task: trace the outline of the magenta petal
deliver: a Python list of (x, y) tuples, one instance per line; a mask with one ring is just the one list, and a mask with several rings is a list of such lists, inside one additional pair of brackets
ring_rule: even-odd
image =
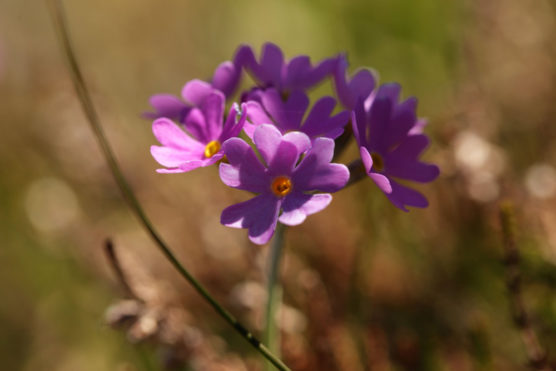
[(299, 159), (299, 155), (295, 144), (282, 140), (279, 144), (274, 154), (269, 163), (269, 173), (273, 175), (287, 175), (291, 174), (298, 159)]
[(253, 138), (256, 147), (259, 152), (262, 156), (267, 165), (271, 162), (275, 155), (282, 138), (280, 131), (276, 127), (266, 124), (258, 126), (254, 133)]
[[(237, 137), (241, 131), (246, 121), (247, 113), (247, 106), (244, 102), (240, 107), (235, 102), (230, 109), (225, 123), (223, 127), (222, 132), (219, 139), (221, 143), (228, 139), (232, 137)], [(237, 116), (239, 111), (239, 117)]]
[(153, 119), (160, 118), (164, 117), (172, 119), (177, 119), (181, 118), (183, 114), (189, 107), (182, 101), (177, 97), (173, 95), (169, 94), (157, 94), (150, 97), (149, 102), (151, 106), (155, 109), (155, 112), (147, 112), (142, 115), (146, 118)]
[(267, 114), (260, 104), (260, 103), (253, 101), (248, 101), (246, 104), (247, 117), (250, 122), (251, 123), (247, 122), (244, 127), (244, 130), (247, 136), (252, 139), (254, 131), (258, 125), (265, 124), (273, 124), (272, 120)]
[(376, 96), (370, 108), (369, 117), (369, 127), (367, 142), (369, 143), (369, 147), (380, 152), (386, 152), (387, 147), (384, 141), (384, 137), (388, 130), (387, 125), (389, 124), (392, 112), (392, 101), (385, 97)]
[(391, 183), (388, 177), (379, 173), (373, 172), (371, 172), (367, 174), (375, 183), (385, 194), (389, 194), (392, 192), (392, 188)]
[(414, 126), (409, 132), (408, 134), (410, 135), (414, 135), (423, 134), (424, 130), (424, 129), (428, 123), (426, 119), (418, 119)]
[(167, 147), (175, 148), (188, 151), (189, 152), (196, 152), (200, 150), (204, 150), (204, 146), (200, 143), (186, 134), (183, 130), (170, 120), (165, 118), (161, 118), (154, 121), (152, 126), (153, 134), (161, 144)]
[(361, 69), (356, 71), (348, 85), (351, 96), (350, 98), (353, 105), (356, 101), (360, 99), (365, 100), (371, 93), (374, 89), (375, 85), (375, 79), (371, 71), (367, 69)]
[(413, 160), (418, 158), (424, 150), (428, 147), (429, 143), (429, 139), (425, 135), (421, 134), (407, 136), (389, 155), (388, 158), (391, 162), (399, 162), (406, 161), (409, 159)]
[(186, 172), (186, 171), (179, 168), (168, 168), (170, 169), (164, 168), (159, 168), (161, 169), (156, 169), (156, 172), (162, 174), (171, 174), (182, 173)]
[(348, 108), (353, 109), (358, 101), (359, 100), (365, 100), (372, 92), (375, 86), (375, 78), (369, 70), (365, 69), (358, 70), (351, 79), (352, 80), (348, 81), (347, 72), (348, 63), (346, 57), (342, 55), (339, 57), (334, 75), (334, 81), (339, 100)]
[(360, 147), (360, 155), (365, 169), (367, 173), (371, 172), (371, 171), (373, 164), (373, 160), (368, 150), (364, 147)]
[(300, 130), (302, 120), (309, 103), (309, 98), (301, 91), (297, 90), (291, 93), (286, 102), (283, 101), (279, 92), (275, 89), (269, 89), (262, 95), (262, 103), (265, 109), (270, 115), (273, 118), (276, 125), (282, 132), (293, 130)]
[(337, 63), (337, 57), (332, 58), (327, 58), (322, 61), (308, 73), (306, 77), (300, 82), (303, 82), (294, 88), (296, 88), (304, 90), (312, 87), (317, 84), (321, 81), (328, 76), (332, 74), (336, 67)]
[(214, 140), (220, 137), (223, 126), (223, 117), (225, 101), (225, 98), (223, 94), (219, 92), (213, 92), (206, 97), (202, 105), (202, 109), (205, 119), (204, 136), (207, 141)]
[(154, 159), (159, 163), (164, 166), (169, 167), (177, 167), (183, 163), (187, 161), (191, 160), (195, 158), (199, 158), (199, 154), (189, 151), (168, 147), (154, 146), (154, 144), (151, 148), (151, 153)]
[(303, 131), (312, 137), (323, 132), (323, 124), (326, 123), (335, 107), (336, 103), (335, 99), (329, 96), (325, 96), (317, 101), (313, 106), (309, 114), (305, 120), (303, 126)]
[(212, 80), (212, 87), (216, 89), (221, 91), (226, 97), (230, 97), (233, 93), (237, 87), (240, 79), (241, 73), (241, 67), (237, 68), (235, 64), (229, 61), (225, 61), (219, 65), (215, 71)]
[(198, 168), (201, 167), (209, 166), (217, 162), (219, 159), (217, 155), (214, 156), (208, 159), (196, 160), (192, 160), (182, 163), (179, 167), (179, 169), (183, 172), (185, 172), (193, 170)]
[(282, 204), (282, 209), (283, 211), (279, 218), (280, 222), (287, 225), (292, 226), (301, 224), (306, 218), (306, 216), (319, 212), (328, 206), (332, 200), (332, 196), (329, 194), (305, 194), (296, 192), (287, 196)]
[(393, 114), (389, 123), (388, 129), (384, 136), (384, 140), (386, 148), (390, 148), (400, 143), (407, 135), (416, 122), (416, 116), (415, 112), (416, 106), (416, 98), (410, 98), (401, 104), (395, 107)]
[(266, 170), (260, 162), (253, 150), (246, 142), (239, 138), (230, 138), (223, 144), (222, 149), (230, 164), (220, 164), (220, 177), (225, 184), (232, 187), (246, 190), (257, 193), (261, 193), (268, 190), (269, 180)]
[(439, 168), (435, 165), (417, 161), (409, 161), (402, 162), (398, 163), (394, 167), (391, 163), (387, 165), (388, 175), (393, 176), (398, 178), (410, 180), (418, 182), (428, 182), (432, 181), (438, 177), (440, 172)]
[(209, 83), (201, 80), (195, 79), (189, 82), (183, 87), (182, 92), (182, 97), (187, 101), (197, 106), (202, 105), (207, 96), (215, 90)]
[(302, 83), (308, 76), (309, 72), (311, 71), (311, 67), (310, 58), (306, 56), (297, 56), (290, 60), (287, 66), (286, 75), (284, 79), (284, 87), (291, 89), (304, 89), (305, 87)]
[(270, 43), (266, 43), (263, 47), (260, 66), (260, 72), (255, 74), (259, 76), (263, 83), (270, 83), (277, 87), (280, 84), (282, 75), (282, 70), (284, 62), (284, 58), (282, 52), (279, 47), (274, 44)]
[(239, 69), (243, 68), (252, 70), (256, 64), (256, 60), (253, 52), (250, 46), (246, 45), (240, 45), (236, 51), (233, 62), (235, 66)]
[(397, 83), (386, 83), (379, 87), (377, 94), (377, 97), (381, 97), (386, 98), (392, 101), (394, 104), (398, 102), (401, 91), (401, 85)]
[(263, 194), (241, 203), (236, 204), (224, 209), (221, 215), (221, 224), (235, 228), (248, 228), (249, 232), (249, 239), (256, 244), (265, 244), (270, 240), (275, 230), (281, 201), (270, 194)]
[(311, 142), (309, 138), (305, 133), (295, 131), (287, 133), (283, 136), (283, 140), (294, 144), (297, 149), (297, 154), (298, 156), (307, 151), (311, 146)]
[(252, 124), (247, 121), (246, 121), (243, 126), (243, 130), (245, 134), (248, 138), (253, 139), (254, 133), (256, 129), (258, 126)]
[(182, 122), (188, 132), (190, 133), (199, 141), (206, 144), (212, 139), (206, 135), (206, 129), (205, 129), (207, 125), (205, 117), (201, 109), (197, 108), (192, 108)]
[(346, 111), (343, 111), (331, 117), (323, 123), (320, 129), (320, 135), (333, 139), (335, 139), (343, 133), (344, 129), (350, 118), (350, 112)]
[(314, 142), (312, 147), (294, 171), (292, 178), (293, 183), (297, 190), (304, 191), (318, 190), (325, 192), (333, 192), (337, 191), (345, 186), (349, 178), (349, 171), (345, 165), (330, 163), (334, 150), (334, 141), (328, 138), (317, 138)]
[(412, 189), (402, 185), (394, 181), (391, 181), (392, 188), (392, 192), (386, 195), (391, 202), (397, 207), (405, 211), (410, 211), (404, 206), (410, 206), (415, 207), (424, 208), (428, 206), (428, 202), (426, 198), (420, 193)]
[(353, 110), (351, 114), (352, 126), (354, 136), (359, 147), (366, 147), (369, 145), (366, 134), (367, 128), (367, 118), (366, 114), (364, 110), (364, 106), (362, 101), (358, 101)]
[(360, 152), (361, 158), (368, 176), (369, 176), (382, 191), (387, 194), (392, 192), (390, 181), (387, 177), (379, 173), (373, 171), (372, 167), (373, 165), (373, 161), (371, 156), (368, 151), (365, 147), (360, 147)]

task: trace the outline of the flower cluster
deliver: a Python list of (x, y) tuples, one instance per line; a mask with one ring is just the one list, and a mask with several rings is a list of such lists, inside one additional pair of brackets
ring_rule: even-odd
[[(151, 154), (164, 168), (157, 170), (162, 173), (179, 173), (219, 163), (220, 178), (227, 186), (255, 193), (253, 198), (225, 209), (221, 216), (221, 224), (237, 228), (247, 228), (250, 240), (258, 244), (268, 243), (278, 222), (288, 225), (299, 225), (308, 215), (324, 210), (332, 200), (330, 193), (343, 189), (350, 180), (357, 180), (355, 174), (364, 172), (397, 208), (407, 211), (406, 206), (427, 207), (428, 201), (419, 192), (399, 183), (398, 179), (429, 183), (439, 175), (438, 167), (421, 161), (420, 156), (429, 143), (423, 132), (426, 121), (416, 118), (416, 98), (400, 100), (401, 86), (391, 83), (377, 86), (374, 74), (369, 69), (361, 69), (349, 77), (347, 58), (343, 54), (325, 59), (314, 66), (308, 56), (299, 56), (287, 61), (277, 45), (266, 43), (258, 60), (250, 46), (240, 46), (232, 60), (219, 65), (210, 81), (193, 80), (185, 84), (180, 98), (169, 94), (155, 95), (149, 99), (154, 111), (144, 115), (153, 120), (153, 133), (162, 146), (151, 146)], [(331, 162), (346, 146), (350, 138), (355, 138), (361, 157), (348, 166)], [(336, 98), (324, 95), (311, 104), (307, 91), (327, 79), (332, 80)], [(235, 94), (244, 74), (248, 74), (253, 82), (252, 87)], [(235, 95), (239, 102), (232, 102)]]

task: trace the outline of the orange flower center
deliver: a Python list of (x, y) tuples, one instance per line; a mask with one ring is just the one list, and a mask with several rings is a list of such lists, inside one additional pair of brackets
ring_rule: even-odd
[(274, 194), (279, 197), (281, 197), (285, 196), (291, 192), (293, 186), (291, 181), (288, 177), (282, 176), (277, 176), (273, 181), (271, 185), (271, 189)]
[(384, 162), (382, 156), (376, 152), (371, 153), (371, 155), (373, 162), (373, 168), (377, 171), (379, 172), (383, 170), (384, 168)]
[(215, 140), (213, 140), (206, 145), (205, 149), (204, 154), (206, 158), (210, 158), (215, 154), (221, 149), (221, 144), (219, 141)]

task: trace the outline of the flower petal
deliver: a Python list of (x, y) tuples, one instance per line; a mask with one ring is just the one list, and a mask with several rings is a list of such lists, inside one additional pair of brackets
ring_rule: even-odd
[(292, 226), (301, 224), (306, 218), (306, 216), (319, 212), (328, 206), (332, 200), (332, 196), (329, 194), (304, 194), (299, 192), (295, 192), (287, 196), (282, 204), (282, 209), (283, 211), (279, 218), (280, 222), (287, 225)]
[(301, 191), (307, 191), (316, 190), (326, 192), (334, 192), (344, 187), (349, 179), (349, 171), (345, 165), (330, 163), (334, 150), (334, 140), (327, 138), (317, 138), (314, 142), (312, 147), (294, 171), (292, 178), (294, 189)]
[(282, 70), (284, 62), (284, 57), (282, 52), (277, 45), (271, 43), (267, 43), (263, 45), (260, 65), (253, 71), (262, 83), (267, 84), (281, 88), (280, 84), (282, 76)]
[(260, 162), (253, 150), (246, 142), (239, 138), (232, 138), (224, 142), (222, 149), (230, 164), (220, 164), (220, 176), (223, 182), (228, 186), (245, 190), (257, 193), (268, 191), (269, 187), (269, 177), (266, 173), (266, 170)]
[(293, 91), (284, 103), (279, 92), (275, 89), (269, 89), (262, 94), (262, 103), (264, 108), (274, 120), (274, 121), (281, 132), (300, 130), (302, 120), (309, 103), (309, 99), (306, 94), (299, 90)]
[(392, 112), (392, 101), (388, 98), (383, 96), (377, 95), (374, 100), (370, 108), (368, 121), (369, 125), (366, 139), (369, 144), (369, 148), (375, 151), (382, 152), (386, 152), (387, 146), (384, 141), (384, 138), (389, 129), (389, 125)]
[(383, 140), (385, 141), (385, 145), (388, 149), (398, 144), (406, 137), (408, 133), (414, 126), (417, 120), (415, 111), (417, 102), (416, 98), (410, 98), (399, 105), (395, 106), (386, 134)]
[(182, 97), (187, 101), (197, 106), (202, 105), (207, 96), (215, 90), (209, 83), (198, 79), (194, 79), (185, 84), (182, 90)]
[(336, 67), (337, 61), (337, 57), (323, 59), (316, 67), (312, 68), (306, 76), (296, 86), (292, 86), (292, 89), (300, 89), (305, 90), (310, 88), (314, 86), (323, 80), (323, 79), (332, 74)]
[(296, 145), (287, 141), (283, 140), (278, 144), (278, 147), (270, 161), (268, 168), (269, 172), (272, 176), (284, 175), (288, 176), (292, 173), (293, 169), (299, 158), (299, 154)]
[(155, 112), (147, 112), (143, 114), (144, 117), (150, 119), (155, 119), (164, 117), (176, 120), (182, 118), (189, 109), (189, 106), (188, 106), (176, 96), (169, 94), (157, 94), (150, 97), (149, 102), (151, 106), (155, 109)]
[(156, 146), (152, 145), (151, 148), (151, 153), (154, 159), (159, 163), (164, 166), (169, 167), (177, 167), (187, 161), (195, 159), (200, 159), (200, 156), (194, 152), (181, 150), (176, 148)]
[(254, 243), (259, 244), (265, 244), (270, 240), (276, 227), (281, 201), (270, 194), (262, 194), (244, 202), (233, 205), (223, 210), (221, 217), (221, 224), (235, 228), (248, 228), (249, 239)]
[(283, 88), (288, 90), (293, 89), (304, 89), (305, 87), (302, 80), (306, 79), (308, 75), (311, 71), (311, 67), (310, 58), (302, 55), (292, 58), (287, 65), (284, 79), (283, 84)]
[(428, 182), (432, 181), (438, 177), (440, 172), (439, 168), (435, 165), (417, 161), (406, 161), (394, 164), (388, 163), (386, 168), (388, 176), (393, 176), (398, 178), (410, 180), (418, 182)]
[(263, 124), (258, 126), (254, 132), (253, 139), (256, 147), (259, 152), (262, 156), (267, 165), (270, 164), (275, 155), (282, 138), (280, 131), (276, 127), (267, 124)]
[(335, 99), (329, 96), (325, 96), (318, 100), (313, 106), (310, 112), (304, 122), (302, 129), (308, 135), (312, 137), (319, 133), (322, 133), (322, 127), (325, 122), (329, 119), (330, 115), (334, 109), (336, 103)]
[(419, 119), (418, 119), (414, 126), (409, 132), (408, 134), (410, 135), (414, 135), (423, 134), (424, 130), (424, 129), (428, 123), (426, 119), (421, 119), (423, 118)]
[(297, 156), (299, 156), (303, 153), (307, 151), (311, 146), (311, 142), (308, 136), (302, 132), (295, 131), (287, 133), (283, 136), (283, 140), (291, 143), (295, 145), (297, 149)]
[(404, 206), (410, 206), (415, 207), (424, 208), (428, 206), (428, 202), (426, 198), (420, 193), (412, 189), (402, 185), (394, 181), (391, 181), (392, 188), (392, 192), (390, 194), (386, 194), (387, 198), (397, 207), (405, 211), (410, 211)]
[(207, 141), (210, 141), (219, 138), (223, 127), (223, 118), (225, 99), (224, 95), (221, 92), (215, 91), (208, 95), (207, 95), (201, 106), (205, 119), (204, 135)]
[(226, 97), (230, 97), (236, 89), (239, 83), (241, 75), (241, 67), (236, 67), (236, 65), (229, 61), (225, 61), (218, 66), (214, 73), (211, 84), (213, 88), (221, 91)]
[(189, 152), (196, 152), (200, 150), (204, 150), (204, 146), (196, 140), (187, 135), (180, 127), (170, 120), (166, 118), (161, 118), (154, 121), (152, 127), (153, 133), (157, 140), (163, 145), (167, 147), (175, 148)]
[(371, 94), (375, 86), (375, 79), (372, 73), (367, 69), (361, 69), (357, 71), (350, 80), (347, 76), (347, 69), (348, 63), (345, 55), (341, 55), (338, 59), (334, 75), (334, 79), (336, 90), (338, 97), (342, 104), (348, 108), (353, 109), (359, 99), (364, 100)]
[(232, 137), (237, 137), (241, 131), (246, 121), (247, 113), (247, 106), (244, 102), (240, 107), (235, 102), (230, 109), (225, 123), (224, 124), (219, 140), (222, 144), (226, 140)]
[(360, 147), (360, 154), (365, 168), (368, 175), (383, 192), (387, 194), (392, 192), (392, 188), (389, 179), (385, 176), (379, 173), (372, 171), (373, 160), (367, 149), (364, 147)]
[(368, 142), (366, 133), (368, 128), (367, 123), (367, 116), (364, 109), (363, 101), (359, 100), (356, 104), (351, 114), (352, 125), (353, 133), (356, 139), (357, 144), (361, 147), (368, 147), (369, 143)]
[(205, 116), (200, 108), (195, 107), (191, 109), (183, 121), (183, 124), (188, 132), (192, 134), (199, 142), (206, 144), (212, 140), (206, 134), (206, 121)]
[(244, 125), (244, 130), (247, 136), (252, 139), (253, 137), (254, 131), (258, 125), (265, 124), (269, 124), (274, 125), (273, 121), (267, 114), (259, 102), (252, 101), (248, 101), (246, 104), (247, 117), (249, 121)]

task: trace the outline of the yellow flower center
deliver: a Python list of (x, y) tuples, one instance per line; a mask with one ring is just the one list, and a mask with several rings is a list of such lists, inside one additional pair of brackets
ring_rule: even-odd
[(219, 141), (215, 140), (213, 140), (206, 145), (204, 153), (205, 157), (208, 158), (212, 157), (215, 154), (221, 149), (221, 144)]
[(276, 195), (276, 196), (281, 197), (285, 196), (291, 192), (293, 186), (291, 181), (288, 177), (282, 176), (277, 176), (273, 181), (271, 187), (272, 192)]
[(371, 153), (371, 155), (373, 162), (373, 168), (377, 171), (379, 172), (383, 170), (384, 168), (384, 162), (382, 156), (376, 152)]

